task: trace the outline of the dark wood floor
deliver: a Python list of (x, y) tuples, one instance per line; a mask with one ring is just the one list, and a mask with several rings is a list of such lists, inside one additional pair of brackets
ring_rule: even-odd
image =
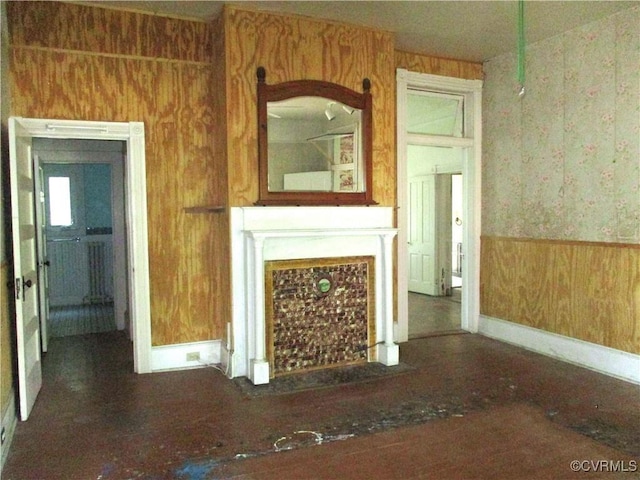
[[(469, 334), (428, 337), (401, 344), (401, 362), (412, 367), (397, 375), (295, 393), (250, 397), (214, 368), (140, 375), (132, 373), (131, 344), (120, 332), (54, 338), (44, 359), (44, 386), (29, 420), (18, 425), (2, 476), (4, 480), (54, 479), (196, 479), (395, 478), (573, 478), (568, 459), (584, 461), (623, 461), (628, 469), (632, 459), (640, 459), (640, 387), (516, 348), (481, 336)], [(588, 478), (618, 478), (618, 474), (605, 473)]]

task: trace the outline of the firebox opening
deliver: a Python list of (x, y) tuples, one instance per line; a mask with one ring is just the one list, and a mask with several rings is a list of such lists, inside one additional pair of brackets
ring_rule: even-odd
[(375, 328), (375, 299), (374, 256), (369, 256), (265, 261), (265, 306), (267, 338), (267, 351), (272, 376), (303, 372), (311, 370), (362, 363), (374, 360)]

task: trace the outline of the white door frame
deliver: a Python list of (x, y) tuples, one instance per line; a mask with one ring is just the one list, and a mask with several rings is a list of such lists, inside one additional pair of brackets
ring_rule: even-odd
[(148, 247), (146, 178), (144, 122), (104, 122), (23, 118), (14, 118), (32, 138), (80, 139), (93, 140), (118, 140), (125, 141), (127, 145), (127, 154), (124, 167), (125, 173), (125, 198), (126, 210), (125, 217), (127, 232), (129, 314), (133, 344), (134, 369), (136, 373), (151, 373), (151, 333), (150, 310), (150, 292)]
[[(407, 196), (407, 144), (461, 147), (465, 152), (462, 171), (464, 195), (463, 206), (463, 215), (465, 226), (463, 241), (466, 250), (463, 262), (461, 328), (474, 333), (478, 331), (479, 313), (481, 192), (482, 80), (469, 80), (411, 72), (404, 69), (397, 69), (397, 172), (398, 274), (397, 278), (398, 294), (398, 309), (394, 335), (396, 342), (408, 341), (408, 299)], [(407, 133), (406, 123), (407, 97), (409, 89), (427, 90), (432, 92), (458, 94), (464, 96), (465, 129), (463, 138), (430, 135), (413, 136)]]

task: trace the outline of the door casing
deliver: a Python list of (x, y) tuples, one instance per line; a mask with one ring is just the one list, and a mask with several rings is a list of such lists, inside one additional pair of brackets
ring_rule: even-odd
[(129, 316), (131, 324), (133, 346), (134, 368), (135, 373), (151, 373), (150, 283), (149, 278), (146, 178), (144, 122), (102, 122), (12, 117), (31, 138), (83, 139), (88, 140), (118, 140), (126, 142), (127, 154), (124, 167), (125, 173), (125, 217), (127, 236)]
[[(397, 260), (398, 268), (397, 283), (398, 287), (397, 312), (394, 335), (396, 342), (408, 341), (408, 257), (407, 240), (408, 236), (407, 213), (407, 144), (460, 147), (465, 151), (462, 168), (464, 197), (463, 204), (463, 216), (466, 220), (463, 242), (466, 252), (463, 262), (461, 328), (471, 332), (477, 332), (479, 319), (479, 288), (481, 179), (482, 99), (482, 80), (469, 80), (411, 72), (404, 69), (397, 69), (397, 176), (398, 234), (397, 241), (398, 249)], [(422, 136), (414, 139), (406, 130), (407, 93), (409, 89), (419, 89), (464, 96), (464, 119), (465, 131), (463, 138), (440, 136)]]

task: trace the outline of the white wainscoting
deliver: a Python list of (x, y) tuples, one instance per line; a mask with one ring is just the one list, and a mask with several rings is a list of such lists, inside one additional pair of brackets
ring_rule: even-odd
[(529, 350), (630, 382), (640, 384), (640, 355), (633, 354), (615, 349), (552, 333), (526, 326), (486, 316), (480, 316), (478, 333), (502, 341), (522, 347)]

